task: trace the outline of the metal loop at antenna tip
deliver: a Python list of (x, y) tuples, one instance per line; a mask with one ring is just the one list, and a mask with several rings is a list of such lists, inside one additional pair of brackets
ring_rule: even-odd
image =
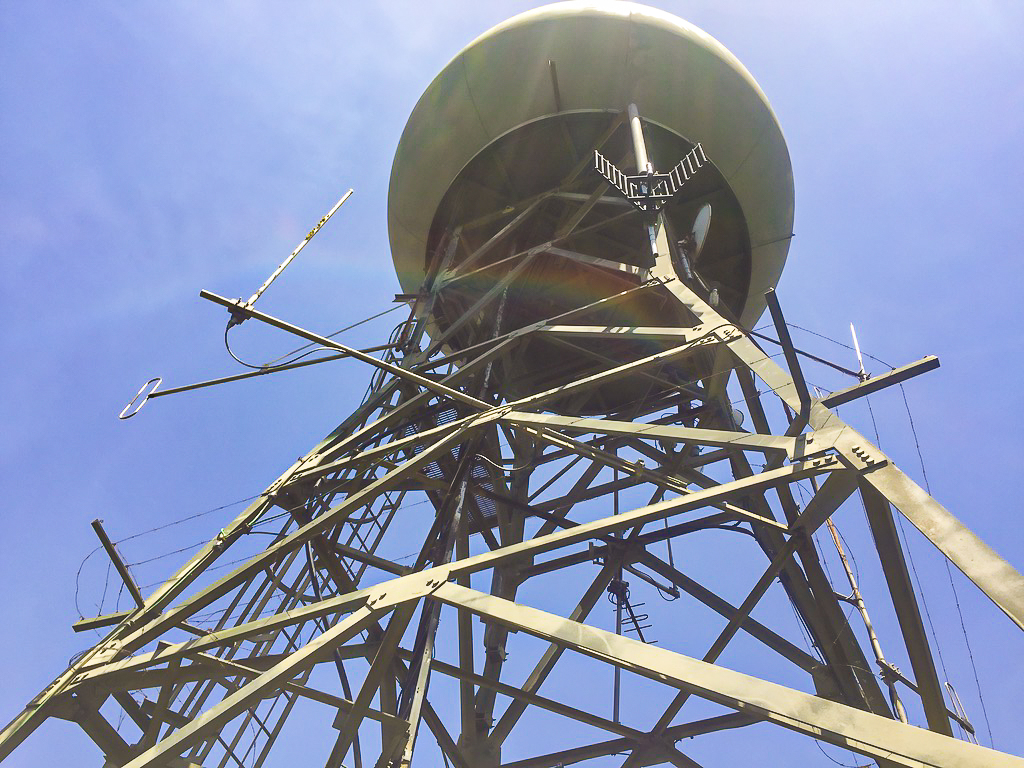
[[(144, 383), (138, 392), (119, 414), (118, 419), (125, 420), (132, 417), (143, 407), (148, 400), (156, 391), (162, 381), (162, 377), (155, 377)], [(146, 393), (147, 388), (151, 389)], [(133, 410), (132, 405), (136, 405)]]

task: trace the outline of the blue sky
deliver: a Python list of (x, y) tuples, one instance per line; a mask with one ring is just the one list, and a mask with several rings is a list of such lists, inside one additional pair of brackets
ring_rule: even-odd
[[(262, 300), (264, 310), (315, 330), (331, 331), (389, 307), (397, 287), (384, 224), (390, 162), (406, 118), (429, 79), (471, 38), (534, 2), (439, 2), (429, 4), (8, 2), (0, 6), (0, 309), (0, 471), (4, 487), (0, 606), (9, 624), (0, 637), (0, 720), (7, 721), (88, 642), (72, 633), (76, 570), (97, 543), (88, 522), (100, 516), (115, 540), (256, 493), (358, 404), (370, 373), (352, 361), (155, 401), (136, 420), (120, 423), (115, 416), (143, 381), (160, 374), (168, 387), (235, 372), (221, 345), (224, 311), (197, 298), (200, 287), (232, 296), (250, 294), (347, 187), (357, 193)], [(1024, 6), (1016, 2), (713, 3), (666, 0), (658, 5), (698, 25), (724, 43), (753, 73), (777, 112), (794, 161), (797, 233), (778, 292), (789, 321), (845, 341), (854, 320), (864, 350), (896, 365), (936, 353), (943, 367), (906, 386), (934, 495), (1017, 566), (1024, 567), (1018, 483), (1024, 453), (1014, 436), (1024, 413), (1021, 389), (1021, 269), (1024, 108)], [(1022, 638), (1009, 621), (959, 578), (959, 591), (997, 747), (1024, 754), (1024, 738), (1015, 722), (1024, 675)], [(947, 579), (932, 549), (911, 537), (939, 631), (973, 720), (982, 720)], [(873, 399), (883, 447), (916, 478), (921, 472), (898, 392)], [(237, 334), (239, 355), (265, 360), (292, 348), (290, 339), (249, 326)], [(105, 579), (97, 554), (83, 570), (81, 606), (94, 611)], [(30, 742), (11, 764), (44, 765), (53, 757), (54, 743)], [(381, 343), (395, 315), (344, 337), (352, 344)], [(230, 518), (212, 514), (173, 542), (202, 538)], [(825, 345), (821, 351), (852, 365), (849, 351)], [(154, 554), (123, 544), (130, 562)]]

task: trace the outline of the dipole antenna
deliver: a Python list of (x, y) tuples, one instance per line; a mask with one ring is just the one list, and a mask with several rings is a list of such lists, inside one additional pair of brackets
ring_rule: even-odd
[(854, 348), (858, 363), (858, 377), (862, 382), (865, 381), (869, 378), (869, 374), (866, 372), (860, 347), (854, 324), (851, 321), (850, 328)]
[[(241, 305), (240, 309), (251, 309), (253, 305), (290, 264), (320, 230), (324, 225), (341, 207), (349, 198), (353, 194), (354, 190), (350, 188), (306, 235), (298, 245), (251, 296)], [(247, 317), (243, 312), (231, 310), (228, 325), (229, 330), (232, 326), (241, 324)]]

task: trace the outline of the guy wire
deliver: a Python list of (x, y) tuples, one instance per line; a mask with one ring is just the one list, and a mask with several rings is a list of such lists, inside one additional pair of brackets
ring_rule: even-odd
[[(981, 687), (980, 680), (968, 635), (958, 595), (948, 557), (942, 556), (953, 595), (975, 682), (989, 739), (990, 746), (994, 748), (994, 743), (989, 719)], [(931, 491), (921, 447), (912, 414), (904, 387), (899, 384), (916, 448), (921, 468), (923, 481), (927, 492), (931, 496)]]

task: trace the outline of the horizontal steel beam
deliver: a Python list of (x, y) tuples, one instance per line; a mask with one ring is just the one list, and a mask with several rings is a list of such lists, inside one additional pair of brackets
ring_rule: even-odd
[(797, 445), (806, 445), (805, 453), (820, 453), (830, 446), (824, 441), (809, 440), (752, 433), (611, 420), (561, 416), (553, 414), (536, 414), (519, 411), (511, 411), (503, 415), (500, 420), (508, 424), (547, 427), (577, 434), (590, 433), (646, 439), (656, 439), (674, 442), (689, 442), (699, 445), (707, 445), (755, 450), (766, 453), (774, 451), (784, 452), (791, 457), (797, 454)]
[[(427, 589), (430, 582), (478, 572), (512, 560), (527, 558), (613, 533), (617, 533), (668, 517), (708, 506), (746, 494), (765, 490), (778, 484), (792, 482), (842, 468), (840, 462), (831, 456), (780, 468), (616, 515), (610, 516), (447, 564), (397, 578), (388, 582), (389, 589)], [(323, 600), (318, 603), (211, 633), (199, 638), (128, 659), (95, 666), (81, 677), (80, 681), (128, 668), (142, 668), (200, 651), (231, 643), (269, 631), (320, 617), (358, 609), (379, 590), (378, 586)], [(161, 624), (169, 617), (162, 617), (153, 623)]]
[(74, 632), (83, 632), (115, 625), (120, 623), (134, 612), (134, 610), (129, 610), (92, 617), (83, 618), (73, 623), (72, 628)]
[(891, 371), (869, 379), (847, 388), (832, 393), (821, 399), (821, 404), (828, 408), (834, 408), (852, 401), (858, 398), (872, 394), (883, 389), (903, 382), (913, 377), (938, 368), (940, 364), (939, 359), (935, 356), (928, 356), (916, 362), (895, 369)]
[(694, 337), (693, 329), (685, 327), (655, 326), (608, 326), (594, 325), (554, 324), (538, 328), (539, 333), (593, 338), (625, 337), (647, 340), (655, 339), (669, 341), (677, 341)]
[[(502, 768), (556, 768), (599, 757), (623, 753), (635, 747), (629, 738), (618, 738), (503, 764)], [(712, 732), (743, 727), (763, 720), (753, 715), (734, 713), (669, 727), (664, 734), (665, 740), (673, 742)], [(645, 757), (639, 759), (637, 766), (663, 765), (665, 761), (662, 754), (646, 752)]]

